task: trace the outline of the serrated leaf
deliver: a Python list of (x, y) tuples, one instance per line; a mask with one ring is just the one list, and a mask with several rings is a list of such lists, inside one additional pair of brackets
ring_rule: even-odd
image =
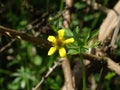
[(68, 37), (73, 37), (74, 35), (72, 31), (68, 29), (66, 29), (65, 32), (65, 36)]

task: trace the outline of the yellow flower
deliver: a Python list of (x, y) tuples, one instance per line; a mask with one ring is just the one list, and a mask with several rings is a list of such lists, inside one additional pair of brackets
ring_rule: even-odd
[(64, 36), (65, 32), (64, 29), (60, 29), (58, 32), (58, 36), (57, 37), (53, 36), (49, 36), (48, 39), (48, 41), (52, 43), (52, 47), (49, 49), (48, 54), (49, 56), (54, 54), (56, 51), (57, 50), (59, 50), (60, 57), (65, 57), (66, 55), (66, 51), (64, 47), (64, 45), (74, 42), (74, 38), (71, 38), (64, 40)]

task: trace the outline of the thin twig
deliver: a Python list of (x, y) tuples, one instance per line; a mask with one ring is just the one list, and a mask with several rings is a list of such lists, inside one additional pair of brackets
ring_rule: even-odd
[(46, 74), (46, 75), (42, 77), (41, 81), (35, 86), (36, 87), (32, 89), (34, 90), (39, 90), (40, 87), (45, 80), (55, 69), (57, 67), (62, 64), (59, 62), (54, 62), (54, 65), (50, 68), (49, 69), (49, 70)]
[(6, 48), (10, 47), (13, 42), (16, 40), (14, 39), (11, 40), (11, 41), (0, 49), (0, 53), (4, 51)]

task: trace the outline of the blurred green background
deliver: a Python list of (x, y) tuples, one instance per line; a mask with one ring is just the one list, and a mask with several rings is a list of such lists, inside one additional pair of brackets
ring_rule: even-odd
[[(43, 48), (39, 46), (29, 42), (15, 39), (16, 40), (12, 41), (13, 39), (7, 36), (1, 36), (0, 39), (0, 48), (3, 48), (10, 43), (12, 44), (6, 48), (2, 52), (0, 49), (0, 90), (32, 90), (32, 88), (36, 86), (36, 85), (46, 73), (50, 67), (54, 64), (54, 61), (57, 61), (57, 55), (54, 55), (50, 57), (47, 54), (48, 50), (47, 48)], [(61, 28), (63, 27), (62, 24), (63, 20), (61, 15), (64, 8), (65, 7), (64, 0), (0, 0), (0, 25), (15, 29), (16, 30), (27, 33), (31, 34), (36, 37), (38, 38), (47, 39), (48, 35), (55, 35), (56, 31)], [(72, 19), (70, 24), (71, 30), (72, 30), (74, 34), (80, 35), (81, 47), (84, 47), (87, 42), (96, 35), (102, 22), (106, 16), (106, 14), (100, 10), (94, 10), (91, 6), (87, 5), (84, 1), (80, 0), (74, 0), (74, 5), (71, 11), (72, 13)], [(64, 78), (61, 66), (58, 66), (52, 73), (44, 82), (42, 85), (41, 90), (60, 90), (60, 89), (64, 83)], [(120, 77), (119, 77), (114, 73), (108, 72), (103, 80), (102, 85), (105, 88), (102, 90), (113, 90), (112, 86), (113, 88), (114, 86), (114, 90), (119, 90), (120, 88)], [(93, 0), (102, 5), (109, 8), (112, 8), (118, 0)], [(98, 76), (100, 76), (100, 72), (96, 72), (98, 73), (95, 73), (95, 78), (98, 83), (99, 83)], [(116, 57), (120, 55), (119, 48), (115, 53)], [(73, 51), (69, 51), (70, 54), (74, 54), (77, 52)], [(72, 66), (73, 68), (74, 61), (70, 61)], [(68, 57), (71, 58), (71, 56)]]

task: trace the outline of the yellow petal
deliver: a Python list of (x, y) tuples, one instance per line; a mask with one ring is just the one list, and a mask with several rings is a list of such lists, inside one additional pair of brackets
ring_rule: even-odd
[(65, 57), (66, 56), (66, 52), (65, 48), (60, 48), (59, 51), (60, 57)]
[(64, 40), (64, 42), (62, 43), (67, 44), (74, 42), (74, 38), (71, 38)]
[(57, 49), (57, 47), (51, 47), (49, 51), (48, 50), (48, 54), (49, 56), (54, 54)]
[(59, 39), (63, 39), (64, 37), (64, 33), (65, 33), (64, 29), (60, 29), (58, 32), (58, 37)]
[(49, 36), (47, 40), (53, 43), (57, 42), (56, 41), (56, 38), (53, 36)]

